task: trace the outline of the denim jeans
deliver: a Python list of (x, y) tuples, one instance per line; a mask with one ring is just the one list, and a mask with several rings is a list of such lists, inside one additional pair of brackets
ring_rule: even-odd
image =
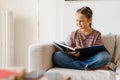
[(54, 64), (56, 64), (58, 66), (65, 68), (69, 68), (82, 70), (86, 70), (87, 66), (88, 67), (92, 69), (97, 69), (104, 66), (105, 65), (109, 62), (110, 57), (108, 52), (104, 51), (99, 52), (94, 55), (91, 57), (84, 60), (82, 60), (76, 57), (71, 56), (66, 53), (62, 51), (58, 51), (54, 53), (53, 56), (53, 60)]

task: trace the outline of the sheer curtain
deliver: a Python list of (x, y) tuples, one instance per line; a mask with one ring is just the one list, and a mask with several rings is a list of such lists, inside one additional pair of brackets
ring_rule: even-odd
[(0, 14), (0, 67), (6, 67), (14, 65), (14, 25), (13, 22), (14, 24), (13, 19), (13, 13), (9, 11), (1, 11)]

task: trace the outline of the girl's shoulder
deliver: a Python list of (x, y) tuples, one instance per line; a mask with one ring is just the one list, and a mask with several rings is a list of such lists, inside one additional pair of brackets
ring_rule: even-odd
[(71, 35), (75, 35), (79, 34), (79, 29), (73, 31), (72, 30)]
[(95, 29), (93, 29), (95, 35), (96, 34), (101, 34), (101, 32)]

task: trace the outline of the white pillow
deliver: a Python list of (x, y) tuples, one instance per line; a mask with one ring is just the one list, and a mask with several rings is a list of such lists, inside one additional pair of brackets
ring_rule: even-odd
[(117, 36), (111, 33), (108, 34), (104, 35), (102, 35), (102, 37), (103, 43), (107, 49), (110, 53), (111, 60), (113, 61), (115, 53), (114, 55), (115, 42), (116, 40), (115, 37)]
[(115, 53), (115, 57), (114, 61), (116, 64), (120, 63), (120, 35), (117, 35), (116, 38), (116, 44)]

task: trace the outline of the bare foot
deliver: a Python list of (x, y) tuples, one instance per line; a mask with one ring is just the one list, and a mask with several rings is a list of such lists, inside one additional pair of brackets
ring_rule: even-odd
[(109, 70), (108, 66), (104, 66), (98, 69), (99, 70)]
[(88, 71), (95, 70), (109, 70), (108, 66), (103, 66), (103, 67), (96, 69), (87, 68)]

